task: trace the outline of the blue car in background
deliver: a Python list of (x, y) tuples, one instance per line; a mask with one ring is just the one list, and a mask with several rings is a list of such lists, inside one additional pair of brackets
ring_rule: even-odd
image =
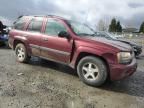
[(7, 45), (8, 41), (8, 35), (6, 34), (2, 35), (1, 33), (0, 35), (0, 45), (2, 46), (3, 45)]
[(10, 29), (11, 28), (8, 28), (4, 29), (4, 34), (0, 33), (0, 46), (4, 45), (8, 45), (8, 37), (9, 39), (8, 33)]

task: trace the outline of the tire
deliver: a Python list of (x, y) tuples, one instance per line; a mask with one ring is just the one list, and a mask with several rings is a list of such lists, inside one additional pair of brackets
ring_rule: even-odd
[(16, 57), (18, 62), (25, 63), (26, 63), (30, 60), (30, 56), (28, 56), (26, 48), (24, 45), (25, 44), (20, 43), (16, 45), (15, 51)]
[(77, 72), (80, 79), (85, 83), (92, 86), (100, 86), (106, 81), (108, 74), (106, 66), (104, 62), (99, 58), (91, 56), (87, 56), (83, 58), (79, 61), (79, 62), (77, 66)]

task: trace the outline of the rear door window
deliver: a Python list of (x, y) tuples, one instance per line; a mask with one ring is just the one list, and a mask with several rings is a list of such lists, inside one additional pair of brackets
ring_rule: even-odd
[(41, 32), (42, 25), (43, 19), (44, 18), (39, 17), (38, 18), (34, 18), (31, 20), (27, 29), (27, 31), (37, 32)]

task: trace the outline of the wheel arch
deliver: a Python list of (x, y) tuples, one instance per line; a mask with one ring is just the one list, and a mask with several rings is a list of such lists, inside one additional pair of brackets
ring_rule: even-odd
[(17, 44), (21, 43), (25, 45), (26, 46), (24, 42), (18, 39), (16, 39), (15, 41), (14, 39), (13, 46), (13, 50), (15, 50)]
[(104, 63), (108, 71), (107, 70), (108, 74), (108, 79), (110, 79), (110, 70), (108, 62), (105, 58), (99, 55), (86, 52), (81, 52), (78, 56), (74, 66), (75, 70), (76, 69), (79, 62), (83, 57), (90, 56), (96, 57), (102, 60)]
[(25, 46), (28, 51), (28, 55), (31, 56), (31, 51), (27, 43), (23, 40), (19, 39), (15, 39), (13, 43), (13, 50), (15, 50), (17, 44), (21, 43)]

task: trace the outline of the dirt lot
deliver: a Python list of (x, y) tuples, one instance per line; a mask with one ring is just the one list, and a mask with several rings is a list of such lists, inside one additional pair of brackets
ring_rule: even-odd
[(138, 68), (136, 73), (132, 76), (126, 79), (119, 81), (105, 84), (101, 87), (97, 88), (88, 86), (81, 82), (78, 77), (76, 73), (70, 68), (66, 66), (55, 63), (48, 61), (44, 61), (38, 58), (32, 58), (29, 64), (23, 64), (16, 62), (14, 53), (11, 49), (1, 48), (0, 51), (0, 108), (144, 108), (144, 52), (138, 59)]

